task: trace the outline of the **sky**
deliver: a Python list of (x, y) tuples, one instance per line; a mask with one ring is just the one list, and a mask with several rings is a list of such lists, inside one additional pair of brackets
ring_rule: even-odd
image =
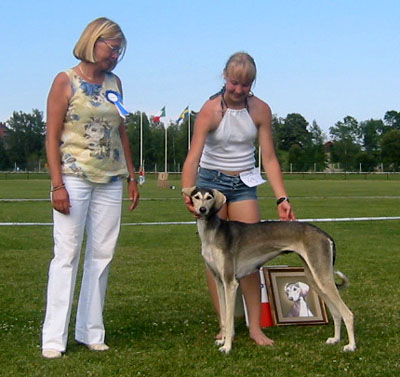
[(55, 75), (78, 64), (72, 53), (73, 48), (87, 24), (98, 17), (108, 17), (120, 25), (128, 41), (127, 53), (114, 71), (122, 80), (125, 106), (132, 112), (143, 111), (149, 115), (158, 115), (162, 107), (166, 106), (166, 122), (177, 119), (185, 107), (198, 111), (209, 96), (218, 91), (223, 84), (222, 70), (229, 56), (238, 51), (245, 51), (254, 57), (257, 65), (257, 78), (253, 90), (254, 94), (269, 104), (274, 114), (283, 118), (290, 113), (299, 113), (311, 124), (314, 120), (324, 132), (350, 114), (359, 121), (382, 118), (388, 110), (400, 111), (400, 0), (392, 0), (139, 0), (47, 0), (0, 0), (1, 57), (0, 62), (1, 91), (0, 100), (0, 122), (6, 122), (16, 110), (28, 113), (37, 108), (45, 114), (47, 95)]

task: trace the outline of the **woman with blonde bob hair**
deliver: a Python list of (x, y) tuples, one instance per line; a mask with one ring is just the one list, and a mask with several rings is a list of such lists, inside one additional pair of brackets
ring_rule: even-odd
[(92, 22), (86, 27), (74, 48), (73, 53), (76, 58), (82, 61), (93, 63), (97, 62), (94, 53), (94, 47), (99, 40), (120, 40), (120, 45), (121, 51), (119, 57), (119, 61), (122, 59), (125, 53), (127, 43), (124, 35), (118, 24), (106, 18), (98, 18)]
[(97, 18), (86, 27), (74, 49), (74, 56), (81, 61), (76, 66), (58, 74), (54, 80), (48, 96), (47, 109), (46, 151), (51, 180), (51, 197), (53, 212), (54, 257), (51, 262), (49, 271), (46, 312), (42, 336), (42, 356), (49, 359), (61, 357), (67, 346), (69, 324), (83, 237), (86, 231), (86, 247), (83, 273), (76, 318), (75, 339), (93, 351), (106, 351), (103, 311), (109, 270), (119, 235), (123, 189), (123, 181), (127, 178), (131, 212), (138, 205), (139, 195), (129, 143), (122, 116), (116, 105), (117, 100), (122, 103), (122, 81), (112, 73), (126, 49), (126, 39), (119, 26), (108, 18)]
[[(253, 58), (245, 52), (239, 52), (232, 55), (228, 60), (223, 71), (225, 83), (221, 91), (212, 96), (205, 102), (196, 119), (191, 147), (183, 167), (182, 188), (188, 188), (196, 185), (201, 188), (216, 189), (222, 192), (226, 197), (227, 201), (218, 214), (221, 218), (248, 223), (255, 223), (261, 221), (256, 188), (252, 182), (262, 183), (259, 171), (255, 167), (255, 151), (254, 142), (257, 136), (262, 152), (262, 163), (277, 200), (278, 216), (283, 220), (294, 220), (295, 216), (286, 193), (280, 168), (275, 152), (272, 138), (271, 111), (268, 105), (252, 93), (251, 89), (256, 77), (256, 65)], [(266, 336), (260, 327), (260, 280), (258, 272), (240, 279), (240, 286), (244, 295), (249, 315), (249, 334), (256, 344), (263, 346), (272, 345), (273, 341)], [(207, 280), (213, 302), (219, 314), (218, 299), (214, 277), (207, 269)], [(191, 198), (184, 194), (184, 201), (189, 211), (196, 215)], [(216, 338), (220, 340), (223, 334), (219, 333)], [(249, 175), (252, 179), (246, 180)]]

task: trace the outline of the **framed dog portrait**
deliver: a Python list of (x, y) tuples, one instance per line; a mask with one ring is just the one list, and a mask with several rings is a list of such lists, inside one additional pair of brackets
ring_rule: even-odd
[(328, 324), (328, 318), (325, 304), (307, 282), (303, 267), (265, 267), (263, 268), (272, 315), (275, 325), (279, 326), (284, 325), (315, 325)]

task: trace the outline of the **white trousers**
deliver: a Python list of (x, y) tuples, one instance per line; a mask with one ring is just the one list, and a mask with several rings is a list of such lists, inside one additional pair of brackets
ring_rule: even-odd
[(121, 210), (123, 187), (122, 180), (106, 184), (100, 184), (92, 183), (82, 178), (64, 175), (63, 179), (70, 197), (70, 215), (65, 215), (53, 210), (54, 230), (54, 257), (50, 264), (47, 294), (47, 305), (43, 331), (42, 347), (54, 349), (62, 352), (66, 350), (68, 331), (76, 279), (84, 233), (86, 227), (86, 247), (82, 281), (77, 312), (75, 335), (77, 341), (86, 344), (104, 343), (105, 333), (103, 321), (103, 308), (110, 264), (113, 256), (120, 229)]

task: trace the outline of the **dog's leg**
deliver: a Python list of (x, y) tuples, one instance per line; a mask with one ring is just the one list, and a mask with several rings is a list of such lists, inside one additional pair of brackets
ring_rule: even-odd
[(349, 342), (346, 346), (343, 347), (343, 351), (348, 352), (352, 352), (356, 350), (356, 345), (354, 329), (354, 316), (352, 312), (350, 312), (350, 314), (348, 318), (344, 318), (344, 320), (346, 328), (348, 334)]
[(229, 353), (232, 347), (232, 343), (234, 334), (234, 316), (236, 296), (237, 289), (239, 284), (235, 278), (230, 281), (224, 281), (225, 297), (225, 303), (226, 309), (224, 325), (225, 323), (225, 336), (224, 345), (219, 348), (220, 352)]
[(354, 351), (356, 347), (354, 331), (354, 319), (353, 314), (343, 302), (332, 277), (332, 279), (326, 279), (322, 280), (317, 283), (319, 288), (317, 291), (320, 295), (327, 305), (332, 315), (334, 322), (334, 336), (327, 339), (326, 344), (335, 344), (339, 342), (341, 338), (341, 326), (342, 318), (344, 320), (348, 336), (349, 343), (342, 349), (345, 351)]
[[(340, 339), (341, 319), (344, 321), (346, 328), (348, 336), (349, 343), (343, 347), (343, 351), (347, 352), (350, 351), (355, 351), (356, 347), (355, 337), (354, 332), (354, 315), (343, 302), (335, 286), (333, 289), (335, 289), (337, 293), (336, 301), (332, 304), (335, 308), (330, 307), (331, 312), (335, 311), (341, 313), (335, 318), (334, 316), (335, 326), (335, 333), (333, 338), (327, 339), (327, 343), (330, 344), (334, 343)], [(331, 295), (326, 299), (329, 300), (335, 295)]]
[(224, 345), (225, 341), (226, 331), (226, 297), (225, 288), (223, 282), (217, 277), (215, 277), (215, 280), (216, 284), (220, 310), (219, 316), (220, 316), (219, 320), (220, 326), (220, 332), (221, 338), (216, 340), (216, 345), (220, 346)]
[(335, 331), (333, 337), (327, 339), (326, 344), (334, 344), (339, 342), (341, 337), (341, 325), (342, 317), (345, 324), (348, 336), (349, 343), (342, 349), (345, 351), (354, 351), (356, 347), (354, 332), (354, 318), (353, 314), (344, 303), (339, 294), (335, 285), (329, 288), (329, 293), (325, 294), (322, 291), (321, 296), (326, 303), (331, 313), (334, 320)]
[(341, 322), (342, 318), (336, 307), (327, 295), (320, 289), (319, 284), (317, 284), (307, 264), (304, 262), (304, 268), (306, 277), (309, 283), (312, 287), (326, 304), (332, 316), (334, 323), (334, 336), (327, 339), (326, 344), (335, 344), (339, 342), (341, 338)]
[[(326, 339), (328, 344), (334, 344), (340, 341), (341, 331), (341, 320), (344, 320), (348, 336), (349, 343), (342, 349), (345, 351), (354, 351), (356, 347), (354, 331), (354, 321), (353, 314), (345, 304), (342, 299), (337, 289), (334, 279), (332, 263), (331, 250), (327, 250), (326, 243), (320, 243), (317, 247), (320, 249), (312, 251), (312, 257), (308, 258), (304, 257), (305, 265), (305, 271), (310, 283), (316, 290), (327, 305), (332, 315), (334, 322), (334, 337)], [(309, 249), (311, 250), (316, 247), (316, 243)]]
[(333, 337), (329, 337), (326, 341), (327, 344), (335, 344), (341, 341), (341, 328), (342, 318), (340, 314), (337, 310), (335, 305), (330, 301), (329, 297), (328, 297), (322, 293), (320, 293), (321, 296), (324, 300), (327, 305), (330, 312), (333, 318), (334, 322), (334, 335)]

